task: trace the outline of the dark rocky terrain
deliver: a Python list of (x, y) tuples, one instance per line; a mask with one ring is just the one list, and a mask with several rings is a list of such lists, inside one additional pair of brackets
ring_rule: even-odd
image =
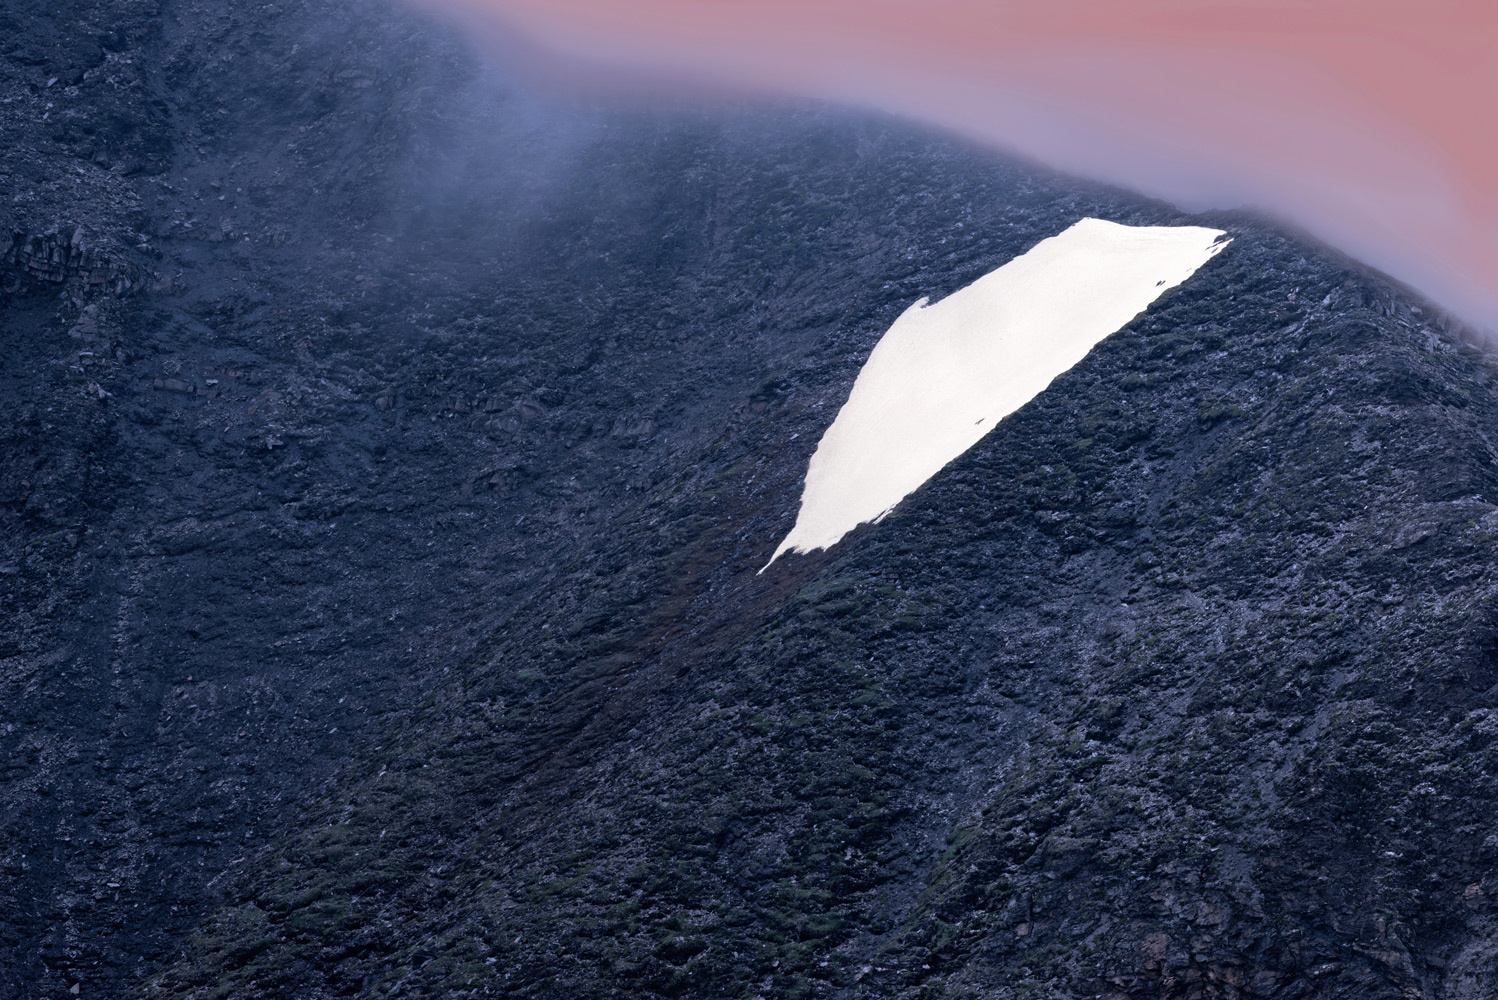
[(899, 507), (829, 552), (759, 568), (792, 522), (807, 458), (877, 338), (913, 299), (950, 292), (1086, 215), (1140, 224), (1188, 221), (1174, 210), (902, 129), (821, 110), (656, 113), (560, 109), (523, 95), (440, 26), (375, 3), (296, 0), (245, 6), (187, 0), (13, 0), (0, 15), (0, 757), (0, 997), (1224, 997), (1477, 1000), (1498, 994), (1498, 380), (1491, 360), (1436, 310), (1338, 255), (1243, 215), (1191, 217), (1231, 231), (1234, 244)]

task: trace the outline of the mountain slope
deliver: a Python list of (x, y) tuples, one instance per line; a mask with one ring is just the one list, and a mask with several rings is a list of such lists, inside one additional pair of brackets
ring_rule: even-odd
[[(160, 138), (112, 155), (35, 131), (18, 149), (36, 196), (5, 219), (19, 234), (6, 273), (6, 612), (1, 996), (81, 986), (103, 995), (1150, 996), (1480, 997), (1497, 977), (1493, 917), (1498, 666), (1490, 556), (1498, 530), (1492, 366), (1432, 310), (1350, 263), (1243, 216), (1195, 217), (872, 122), (802, 111), (713, 116), (564, 112), (519, 96), (441, 29), (394, 10), (308, 2), (242, 12), (194, 2), (128, 10), (126, 103)], [(951, 292), (1081, 218), (1226, 228), (1234, 244), (913, 495), (829, 552), (762, 565), (791, 524), (808, 458), (876, 339), (912, 300)], [(80, 227), (112, 271), (52, 274), (27, 262)], [(6, 52), (9, 94), (55, 104), (33, 40)], [(53, 25), (40, 9), (6, 15), (42, 37), (96, 38), (88, 17)], [(65, 111), (83, 123), (113, 116), (84, 71)], [(112, 198), (75, 197), (85, 173)]]

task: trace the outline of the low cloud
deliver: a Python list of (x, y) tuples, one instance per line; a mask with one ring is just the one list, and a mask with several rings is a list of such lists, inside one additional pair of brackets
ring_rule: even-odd
[(1498, 5), (1459, 0), (1051, 0), (1020, 4), (972, 0), (417, 0), (465, 18), (553, 84), (619, 93), (760, 94), (821, 98), (881, 110), (945, 128), (1066, 170), (1171, 200), (1187, 209), (1246, 205), (1278, 217), (1415, 287), (1479, 328), (1498, 329)]

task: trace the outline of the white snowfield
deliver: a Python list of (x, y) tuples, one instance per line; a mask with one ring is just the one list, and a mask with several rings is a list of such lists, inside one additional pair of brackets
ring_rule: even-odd
[(882, 519), (905, 497), (1086, 356), (1095, 345), (1126, 324), (1168, 290), (1180, 284), (1227, 245), (1223, 231), (1200, 227), (1133, 227), (1087, 218), (933, 305), (923, 298), (904, 311), (874, 348), (848, 398), (810, 460), (798, 520), (769, 562), (787, 551), (805, 553), (832, 546), (859, 524)]

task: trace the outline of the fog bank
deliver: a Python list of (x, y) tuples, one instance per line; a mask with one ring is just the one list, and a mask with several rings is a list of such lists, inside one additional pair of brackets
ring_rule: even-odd
[(1067, 170), (1173, 201), (1188, 209), (1245, 205), (1284, 219), (1420, 290), (1480, 327), (1498, 329), (1498, 5), (1468, 0), (1049, 0), (1045, 3), (998, 4), (981, 0), (715, 0), (414, 0), (462, 16), (553, 81), (584, 89), (805, 95), (873, 108), (952, 130)]

